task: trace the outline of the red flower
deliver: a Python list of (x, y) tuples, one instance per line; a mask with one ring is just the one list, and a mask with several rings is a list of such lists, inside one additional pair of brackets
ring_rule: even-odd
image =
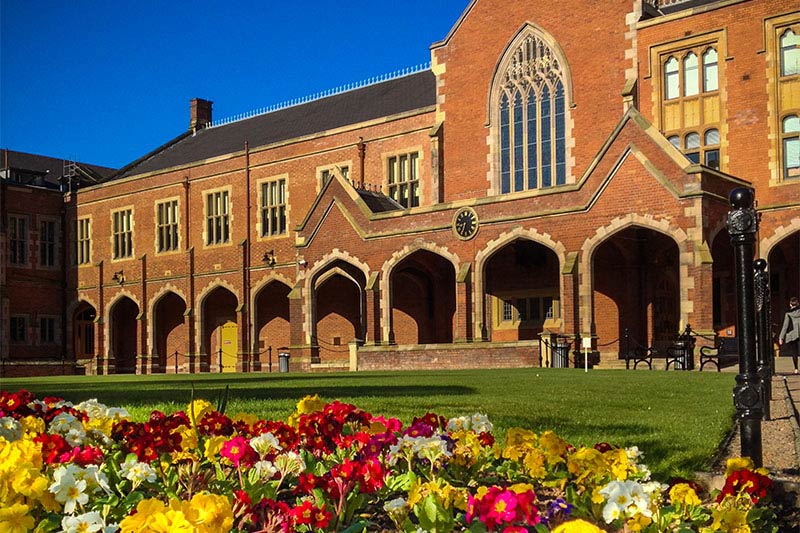
[(69, 452), (70, 446), (62, 436), (58, 434), (41, 433), (34, 438), (34, 442), (41, 444), (43, 460), (47, 464), (51, 464), (59, 462), (59, 457)]
[(220, 455), (230, 460), (237, 468), (241, 463), (248, 464), (252, 464), (256, 457), (255, 451), (249, 446), (249, 441), (241, 436), (236, 436), (224, 443), (220, 451)]
[(293, 508), (290, 513), (296, 525), (310, 525), (314, 519), (314, 511), (313, 506), (310, 500), (304, 500), (301, 504)]
[(749, 494), (753, 503), (758, 503), (758, 501), (768, 495), (769, 490), (772, 488), (772, 480), (768, 477), (753, 471), (744, 469), (732, 472), (727, 478), (721, 493), (718, 495), (717, 502), (721, 501), (724, 497), (730, 494), (735, 494), (742, 490)]

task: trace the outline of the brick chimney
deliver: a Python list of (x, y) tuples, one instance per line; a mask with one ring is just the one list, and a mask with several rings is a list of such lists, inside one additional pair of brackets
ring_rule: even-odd
[(190, 131), (195, 132), (208, 126), (212, 121), (212, 106), (213, 102), (203, 99), (195, 98), (191, 100), (190, 107)]

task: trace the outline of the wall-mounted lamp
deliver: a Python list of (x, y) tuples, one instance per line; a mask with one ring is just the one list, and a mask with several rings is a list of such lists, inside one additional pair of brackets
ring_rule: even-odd
[(305, 259), (299, 259), (298, 262), (299, 267), (305, 269), (308, 263), (307, 262)]
[(125, 271), (122, 270), (115, 272), (112, 277), (112, 280), (116, 282), (120, 285), (123, 285), (125, 282), (125, 277), (124, 272)]
[(276, 258), (274, 252), (274, 250), (268, 250), (264, 255), (262, 260), (266, 265), (271, 267), (275, 265), (276, 263)]

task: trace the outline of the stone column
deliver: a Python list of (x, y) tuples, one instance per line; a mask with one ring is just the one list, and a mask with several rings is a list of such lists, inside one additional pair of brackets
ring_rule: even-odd
[(471, 263), (463, 263), (460, 267), (456, 279), (456, 312), (454, 328), (454, 342), (470, 342), (473, 338), (471, 329), (472, 319), (472, 306), (471, 291), (472, 287), (471, 278)]

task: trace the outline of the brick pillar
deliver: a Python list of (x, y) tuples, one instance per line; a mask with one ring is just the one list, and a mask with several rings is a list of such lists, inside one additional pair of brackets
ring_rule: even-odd
[[(382, 338), (381, 310), (380, 301), (380, 276), (378, 272), (373, 272), (368, 279), (366, 286), (368, 328), (372, 335), (372, 342), (376, 345), (381, 344)], [(365, 340), (369, 340), (369, 331)]]
[(306, 342), (303, 327), (304, 322), (303, 317), (303, 302), (301, 282), (298, 282), (290, 292), (288, 296), (289, 302), (290, 344), (289, 348), (290, 352), (290, 364), (298, 365), (304, 369), (309, 369), (312, 358), (310, 347)]
[(136, 372), (138, 374), (149, 374), (149, 368), (150, 358), (147, 352), (147, 343), (146, 339), (147, 331), (147, 324), (146, 313), (140, 310), (140, 314), (136, 317), (137, 323), (137, 342), (136, 351), (137, 355)]
[(471, 341), (473, 337), (471, 329), (472, 322), (471, 273), (471, 263), (463, 263), (460, 267), (456, 279), (456, 309), (454, 329), (454, 342), (466, 342)]
[(579, 301), (578, 258), (578, 252), (571, 252), (567, 254), (561, 273), (561, 286), (563, 297), (561, 304), (562, 332), (569, 334), (575, 334), (579, 333), (582, 337), (592, 332), (581, 332), (580, 329)]
[(238, 348), (236, 368), (237, 372), (249, 372), (249, 352), (248, 345), (249, 341), (248, 328), (248, 317), (247, 306), (244, 304), (237, 309), (237, 321), (238, 325), (237, 332), (238, 339), (237, 340)]
[[(694, 332), (703, 337), (714, 338), (715, 332), (713, 322), (713, 265), (710, 255), (701, 254), (701, 262), (689, 271), (694, 284), (694, 288), (692, 300), (693, 304), (692, 310), (688, 315), (688, 321)], [(701, 346), (712, 346), (713, 342), (697, 337), (697, 350)]]

